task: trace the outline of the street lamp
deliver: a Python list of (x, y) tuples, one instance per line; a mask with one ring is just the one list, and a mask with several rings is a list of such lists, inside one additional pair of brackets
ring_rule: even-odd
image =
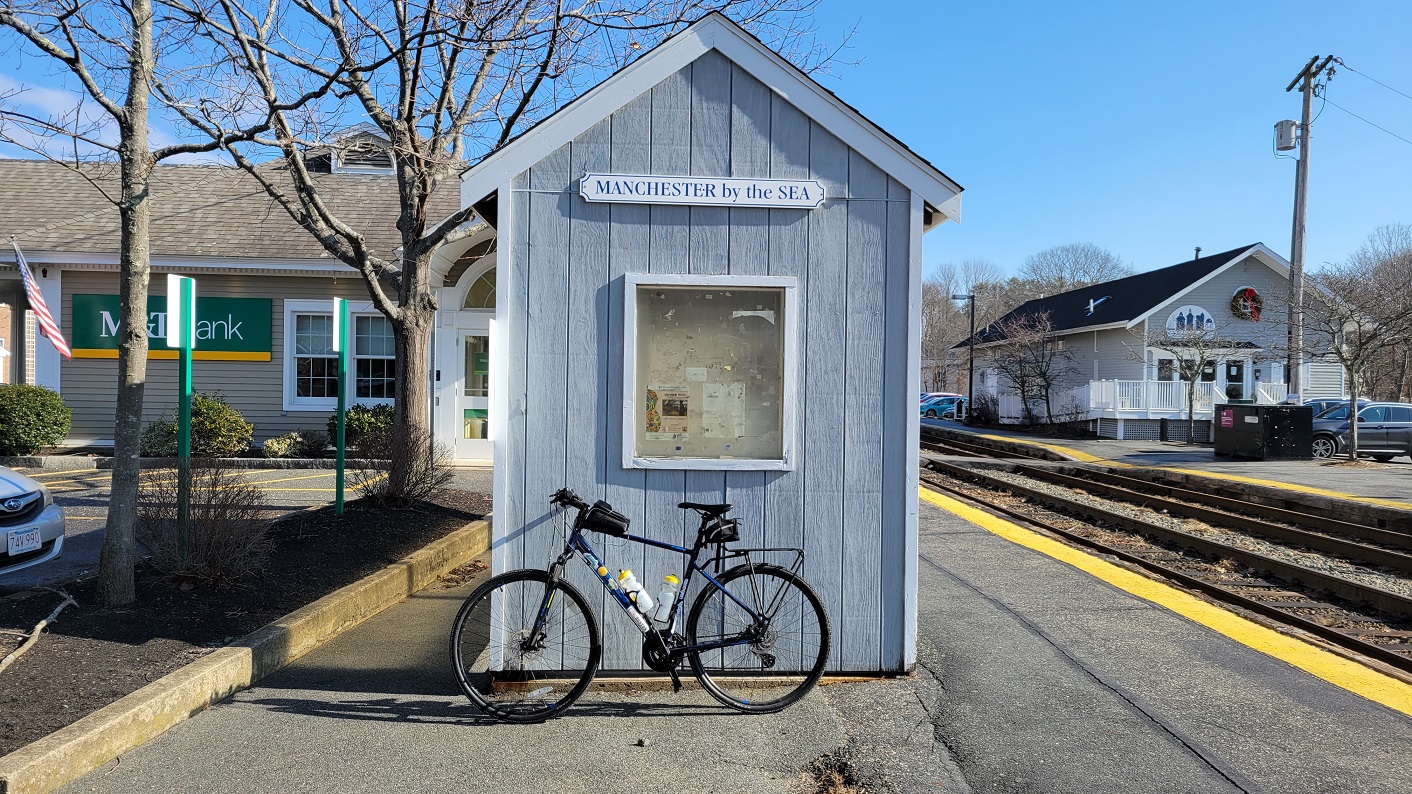
[(967, 300), (969, 304), (970, 326), (970, 334), (968, 338), (969, 353), (968, 386), (967, 406), (965, 422), (968, 426), (972, 424), (972, 411), (974, 407), (974, 369), (975, 327), (975, 294), (951, 294), (951, 300)]

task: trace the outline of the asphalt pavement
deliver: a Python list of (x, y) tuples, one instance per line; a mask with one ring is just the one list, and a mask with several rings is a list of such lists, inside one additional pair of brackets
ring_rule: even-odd
[[(104, 469), (49, 471), (18, 469), (23, 473), (48, 486), (65, 513), (66, 529), (64, 550), (58, 559), (0, 577), (0, 594), (36, 587), (53, 586), (78, 579), (96, 572), (100, 555), (109, 501), (111, 471)], [(246, 482), (259, 484), (265, 493), (272, 517), (331, 504), (335, 494), (335, 475), (332, 469), (250, 469), (231, 472)], [(487, 467), (456, 468), (451, 487), (489, 494), (491, 487), (491, 469)], [(357, 494), (350, 486), (347, 497), (354, 498)]]
[(300, 792), (481, 790), (520, 792), (783, 792), (811, 790), (805, 770), (821, 762), (868, 792), (1381, 792), (1405, 790), (1412, 763), (1412, 720), (1052, 559), (925, 503), (921, 509), (919, 666), (915, 677), (824, 686), (781, 714), (750, 717), (725, 710), (690, 683), (679, 695), (666, 690), (592, 690), (562, 717), (531, 727), (486, 721), (458, 692), (447, 661), (447, 633), (458, 604), (474, 584), (430, 589), (386, 611), (260, 683), (66, 788), (66, 792)]

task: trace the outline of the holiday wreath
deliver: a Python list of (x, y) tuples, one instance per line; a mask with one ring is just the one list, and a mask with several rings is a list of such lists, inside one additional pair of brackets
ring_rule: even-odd
[(1233, 315), (1242, 319), (1259, 322), (1263, 306), (1263, 299), (1253, 287), (1242, 287), (1236, 291), (1231, 300), (1230, 306)]

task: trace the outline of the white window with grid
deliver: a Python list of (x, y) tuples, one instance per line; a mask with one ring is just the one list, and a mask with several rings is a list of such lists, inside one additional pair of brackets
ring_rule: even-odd
[[(285, 300), (284, 386), (284, 411), (308, 410), (315, 411), (335, 410), (337, 403), (337, 355), (333, 350), (333, 324), (331, 300)], [(390, 323), (367, 302), (349, 304), (352, 317), (350, 339), (353, 356), (349, 403), (392, 404), (395, 385), (395, 346)]]

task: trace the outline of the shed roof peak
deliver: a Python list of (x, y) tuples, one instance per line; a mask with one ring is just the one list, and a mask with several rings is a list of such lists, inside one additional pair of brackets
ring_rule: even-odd
[(833, 135), (920, 196), (942, 219), (960, 220), (960, 185), (719, 11), (706, 15), (628, 64), (486, 157), (462, 175), (462, 205), (471, 206), (485, 199), (514, 177), (712, 49), (768, 86), (772, 92), (830, 131)]

